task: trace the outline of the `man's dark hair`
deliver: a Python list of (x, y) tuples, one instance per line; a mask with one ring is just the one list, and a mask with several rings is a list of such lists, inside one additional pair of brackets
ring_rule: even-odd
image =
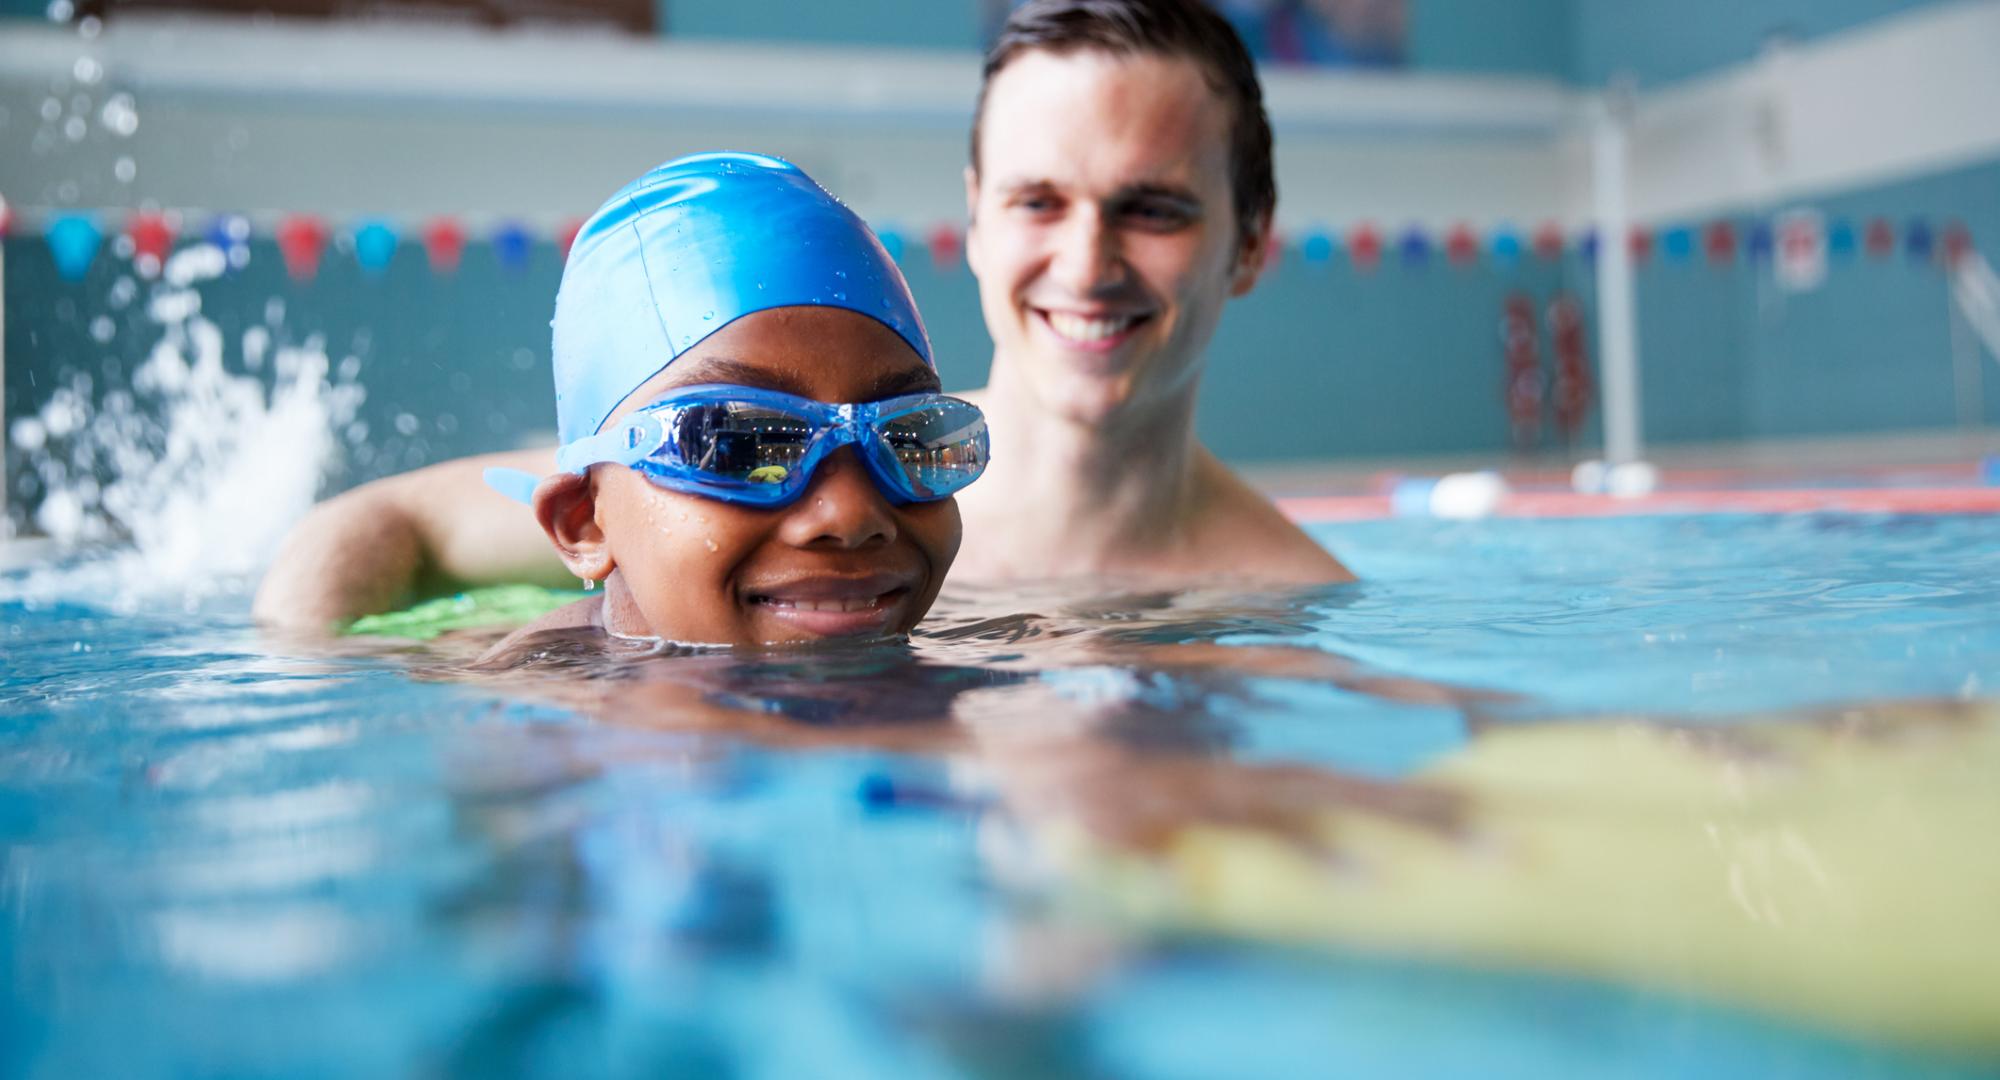
[(1210, 85), (1231, 108), (1230, 167), (1234, 207), (1240, 235), (1246, 239), (1274, 212), (1276, 200), (1271, 131), (1254, 62), (1230, 23), (1198, 0), (1031, 0), (1012, 11), (986, 56), (971, 138), (971, 163), (976, 174), (981, 170), (980, 142), (986, 96), (995, 76), (1022, 53), (1039, 50), (1060, 54), (1092, 49), (1120, 56), (1151, 54), (1190, 59), (1198, 64)]

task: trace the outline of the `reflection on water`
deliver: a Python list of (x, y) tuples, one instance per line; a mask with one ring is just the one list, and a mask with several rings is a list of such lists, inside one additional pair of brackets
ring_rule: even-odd
[(1992, 681), (2000, 664), (1995, 548), (1977, 520), (1861, 529), (1781, 521), (1356, 526), (1341, 537), (1367, 584), (1266, 596), (1028, 591), (950, 596), (911, 644), (773, 654), (663, 653), (571, 634), (538, 639), (501, 673), (473, 662), (494, 634), (305, 647), (261, 636), (235, 614), (112, 617), (88, 598), (0, 606), (0, 940), (7, 967), (0, 1072), (46, 1074), (222, 1072), (921, 1075), (1316, 1075), (1335, 1059), (1366, 1074), (1978, 1074), (1998, 1056), (1984, 980), (1995, 964), (1996, 719), (1985, 706), (1931, 702)]

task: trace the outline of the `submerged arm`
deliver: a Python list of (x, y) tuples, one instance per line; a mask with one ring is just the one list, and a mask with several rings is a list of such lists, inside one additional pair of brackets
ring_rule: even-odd
[(530, 510), (488, 489), (481, 476), (485, 467), (511, 467), (543, 475), (554, 471), (553, 450), (539, 449), (462, 458), (368, 483), (319, 504), (292, 529), (261, 583), (252, 609), (256, 619), (269, 625), (322, 630), (366, 614), (390, 610), (467, 585), (510, 583), (560, 585), (571, 583)]

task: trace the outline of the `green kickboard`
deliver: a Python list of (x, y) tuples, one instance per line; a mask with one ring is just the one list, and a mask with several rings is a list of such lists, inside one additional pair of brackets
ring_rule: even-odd
[(341, 631), (346, 635), (392, 637), (428, 641), (446, 632), (464, 629), (523, 625), (586, 594), (573, 590), (561, 590), (529, 585), (506, 585), (477, 588), (452, 596), (425, 601), (402, 610), (360, 617)]

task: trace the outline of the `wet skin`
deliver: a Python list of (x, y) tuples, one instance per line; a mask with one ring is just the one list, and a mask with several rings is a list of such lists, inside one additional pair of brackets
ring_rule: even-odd
[(1098, 422), (1193, 394), (1203, 353), (1228, 298), (1250, 291), (1261, 265), (1261, 221), (1245, 236), (1235, 214), (1229, 168), (1230, 109), (1191, 60), (1156, 55), (1118, 56), (1090, 50), (1067, 54), (1032, 51), (1011, 62), (989, 86), (981, 128), (982, 173), (967, 169), (967, 196), (973, 219), (967, 248), (996, 352), (1024, 373), (1039, 405), (1082, 423)]
[[(597, 465), (584, 477), (557, 474), (544, 480), (535, 493), (536, 516), (571, 574), (607, 584), (604, 598), (561, 610), (521, 632), (594, 622), (615, 635), (741, 646), (796, 644), (830, 638), (888, 637), (907, 633), (931, 606), (960, 542), (960, 518), (954, 500), (895, 505), (878, 489), (854, 447), (848, 445), (823, 460), (799, 500), (778, 509), (750, 508), (666, 490), (624, 465)], [(708, 383), (753, 385), (831, 403), (865, 402), (938, 389), (937, 376), (897, 334), (867, 316), (835, 308), (783, 308), (752, 313), (713, 334), (629, 395), (605, 424), (652, 403), (676, 387)]]

